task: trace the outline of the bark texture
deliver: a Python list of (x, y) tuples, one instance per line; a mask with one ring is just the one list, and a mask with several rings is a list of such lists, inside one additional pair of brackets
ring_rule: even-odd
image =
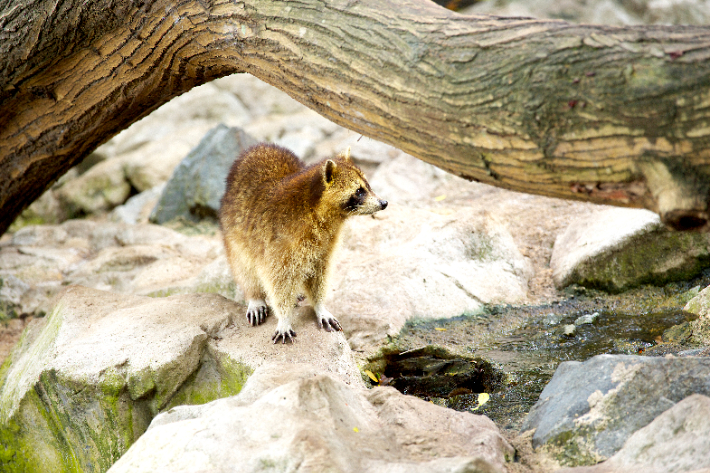
[(710, 187), (710, 27), (601, 27), (540, 20), (461, 16), (424, 0), (359, 0), (134, 1), (20, 0), (0, 4), (0, 233), (57, 178), (110, 137), (170, 99), (202, 83), (231, 73), (248, 72), (275, 86), (337, 123), (387, 143), (460, 176), (519, 191), (656, 210), (665, 222), (677, 228), (708, 228)]

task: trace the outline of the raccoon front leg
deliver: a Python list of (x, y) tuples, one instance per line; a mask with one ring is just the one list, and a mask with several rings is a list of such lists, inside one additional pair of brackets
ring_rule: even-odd
[(292, 329), (292, 319), (297, 293), (294, 286), (285, 278), (277, 281), (273, 288), (267, 290), (269, 299), (272, 305), (272, 309), (278, 321), (276, 330), (272, 338), (273, 342), (276, 343), (280, 340), (285, 343), (287, 339), (293, 343), (297, 333)]
[(306, 281), (305, 286), (307, 292), (315, 311), (319, 325), (328, 332), (334, 331), (342, 331), (342, 327), (335, 317), (325, 308), (323, 301), (326, 291), (326, 285), (323, 276), (315, 276), (310, 278)]

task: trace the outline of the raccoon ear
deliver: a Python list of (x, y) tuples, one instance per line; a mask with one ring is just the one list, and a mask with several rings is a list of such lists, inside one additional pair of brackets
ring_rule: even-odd
[(326, 186), (331, 185), (334, 179), (334, 174), (337, 166), (335, 162), (331, 160), (327, 160), (323, 166), (322, 170), (324, 182), (325, 182)]
[(351, 155), (351, 148), (349, 145), (346, 150), (339, 155), (346, 161), (351, 162), (352, 162)]

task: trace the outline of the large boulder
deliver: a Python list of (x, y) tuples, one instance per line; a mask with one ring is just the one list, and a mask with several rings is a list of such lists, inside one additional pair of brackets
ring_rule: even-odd
[(179, 218), (195, 221), (205, 218), (217, 219), (221, 199), (226, 189), (226, 177), (233, 162), (244, 150), (258, 142), (240, 129), (220, 125), (210, 131), (200, 142), (180, 163), (175, 169), (150, 217), (151, 222), (161, 224)]
[(446, 318), (479, 313), (485, 304), (518, 303), (525, 301), (532, 271), (529, 261), (521, 255), (507, 229), (489, 217), (472, 215), (464, 211), (436, 212), (393, 205), (372, 217), (357, 217), (350, 219), (342, 237), (344, 243), (334, 270), (333, 288), (327, 300), (332, 313), (340, 318), (353, 349), (379, 343), (387, 334), (395, 336), (409, 319)]
[(710, 357), (645, 357), (625, 355), (600, 355), (583, 362), (565, 362), (560, 365), (525, 421), (522, 431), (535, 429), (533, 440), (533, 447), (543, 447), (562, 463), (568, 465), (591, 465), (609, 458), (621, 449), (632, 434), (650, 423), (659, 415), (692, 394), (710, 395)]
[(167, 472), (174, 473), (200, 472), (319, 471), (363, 473), (367, 472), (488, 473), (505, 471), (505, 463), (513, 458), (514, 450), (503, 438), (495, 425), (486, 417), (446, 409), (410, 396), (406, 396), (387, 386), (368, 391), (360, 386), (348, 385), (336, 377), (307, 365), (273, 364), (256, 370), (239, 395), (196, 407), (178, 407), (155, 418), (147, 432), (109, 471), (113, 473)]
[(710, 472), (710, 424), (710, 397), (694, 394), (679, 402), (656, 418), (651, 423), (635, 432), (625, 443), (622, 449), (607, 461), (591, 467), (582, 467), (559, 470), (559, 473), (626, 473), (633, 471), (648, 473), (685, 473), (689, 472), (704, 473)]
[(698, 232), (677, 232), (666, 229), (656, 214), (646, 210), (614, 208), (605, 209), (577, 218), (556, 239), (550, 263), (556, 285), (562, 287), (573, 284), (603, 289), (613, 293), (644, 284), (664, 285), (668, 282), (691, 279), (710, 265), (710, 234)]
[(317, 328), (314, 315), (298, 319), (298, 343), (285, 346), (271, 344), (275, 321), (253, 329), (242, 318), (246, 308), (215, 294), (193, 294), (154, 298), (112, 293), (71, 285), (58, 298), (50, 315), (31, 323), (19, 344), (0, 370), (0, 458), (5, 472), (50, 471), (106, 471), (146, 429), (156, 414), (181, 404), (199, 404), (238, 393), (251, 371), (267, 362), (306, 363), (351, 385), (362, 386), (362, 381), (342, 332), (329, 333)]

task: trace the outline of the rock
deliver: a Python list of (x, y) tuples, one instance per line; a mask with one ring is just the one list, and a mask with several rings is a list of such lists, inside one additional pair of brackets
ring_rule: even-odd
[(256, 140), (239, 129), (220, 125), (209, 132), (202, 140), (197, 147), (190, 152), (175, 170), (172, 177), (165, 187), (159, 200), (150, 217), (150, 221), (161, 224), (177, 218), (196, 221), (206, 217), (217, 219), (221, 199), (226, 187), (226, 177), (233, 162), (245, 149), (257, 143)]
[(412, 156), (405, 154), (401, 154), (393, 160), (386, 162), (380, 166), (370, 180), (371, 187), (381, 196), (385, 196), (389, 202), (398, 204), (419, 206), (429, 204), (443, 191), (443, 186), (451, 181), (460, 179), (435, 166), (424, 162)]
[(519, 252), (510, 234), (500, 225), (488, 217), (473, 216), (464, 211), (447, 215), (393, 205), (373, 217), (356, 217), (349, 220), (342, 238), (344, 244), (333, 272), (333, 289), (326, 302), (329, 309), (340, 321), (353, 348), (359, 349), (372, 344), (378, 344), (388, 335), (396, 335), (407, 320), (418, 318), (446, 318), (478, 313), (484, 304), (519, 303), (525, 300), (531, 271), (530, 264)]
[(710, 345), (710, 286), (704, 289), (695, 297), (688, 302), (683, 309), (687, 313), (698, 315), (697, 319), (690, 322), (692, 333), (690, 341), (707, 346)]
[(196, 407), (178, 407), (156, 417), (148, 430), (109, 471), (113, 473), (130, 472), (232, 472), (238, 464), (240, 472), (269, 470), (288, 471), (380, 472), (452, 472), (489, 473), (505, 471), (504, 462), (515, 453), (488, 418), (452, 411), (400, 393), (389, 386), (368, 391), (360, 386), (349, 386), (338, 378), (305, 365), (287, 365), (279, 364), (256, 369), (239, 395)]
[(64, 207), (69, 209), (70, 216), (76, 216), (110, 210), (126, 201), (131, 192), (131, 185), (126, 179), (122, 163), (117, 160), (107, 160), (96, 165), (80, 176), (67, 182), (55, 192)]
[[(238, 98), (222, 89), (213, 82), (192, 89), (187, 93), (170, 101), (117, 135), (108, 142), (97, 149), (97, 151), (111, 158), (135, 151), (151, 143), (161, 142), (166, 138), (173, 139), (196, 128), (202, 129), (194, 141), (188, 145), (190, 150), (197, 144), (206, 131), (220, 124), (230, 127), (243, 126), (250, 121), (251, 115)], [(149, 162), (148, 155), (144, 154), (144, 160)], [(180, 158), (184, 157), (184, 152)]]
[(246, 132), (260, 141), (268, 141), (287, 148), (294, 152), (297, 156), (307, 162), (311, 161), (314, 156), (315, 144), (335, 132), (342, 129), (314, 111), (304, 107), (300, 112), (287, 115), (265, 116), (255, 120), (243, 128)]
[(592, 324), (596, 321), (599, 316), (599, 312), (595, 312), (591, 314), (586, 314), (577, 318), (574, 322), (574, 325), (577, 326), (587, 324)]
[(576, 326), (572, 324), (568, 324), (563, 327), (563, 335), (570, 337), (574, 336), (576, 332)]
[(644, 284), (664, 285), (669, 282), (691, 279), (710, 265), (710, 234), (695, 232), (676, 232), (665, 229), (656, 214), (646, 210), (609, 208), (574, 220), (556, 239), (550, 263), (556, 286), (563, 287), (572, 284), (603, 289), (612, 292), (618, 292)]
[(362, 380), (342, 333), (329, 333), (316, 328), (315, 315), (297, 320), (298, 344), (284, 346), (271, 344), (275, 321), (252, 329), (242, 318), (246, 308), (215, 294), (193, 294), (153, 298), (106, 292), (72, 285), (60, 294), (49, 316), (34, 321), (0, 372), (0, 455), (4, 471), (106, 471), (145, 430), (158, 413), (182, 404), (199, 404), (239, 393), (247, 377), (256, 367), (273, 362), (308, 363), (319, 371), (329, 373), (341, 383), (362, 386)]
[(631, 471), (642, 471), (646, 473), (681, 473), (688, 472), (707, 473), (710, 469), (710, 421), (710, 398), (696, 393), (687, 397), (655, 418), (650, 424), (635, 432), (625, 443), (622, 449), (607, 461), (593, 467), (574, 468), (559, 470), (559, 473), (627, 473)]
[(164, 183), (142, 192), (128, 199), (124, 204), (114, 208), (109, 218), (115, 222), (132, 224), (141, 223), (147, 223), (151, 212), (157, 203), (165, 187)]
[(542, 447), (553, 455), (557, 461), (570, 466), (591, 465), (609, 458), (620, 450), (628, 438), (640, 429), (648, 425), (659, 415), (692, 394), (710, 395), (710, 385), (706, 382), (710, 375), (710, 358), (700, 357), (644, 357), (625, 355), (598, 355), (584, 362), (567, 362), (560, 364), (552, 379), (542, 392), (538, 401), (530, 412), (522, 428), (523, 431), (534, 429), (533, 444), (535, 448)]
[(343, 128), (335, 132), (328, 138), (316, 144), (315, 153), (317, 159), (324, 159), (340, 153), (350, 147), (351, 149), (351, 158), (358, 164), (362, 166), (375, 165), (379, 165), (394, 159), (403, 154), (403, 152), (392, 146), (364, 136), (358, 133)]
[(137, 225), (95, 222), (83, 220), (71, 220), (59, 225), (27, 226), (15, 233), (10, 244), (0, 246), (0, 279), (9, 283), (5, 290), (0, 290), (0, 303), (17, 315), (46, 314), (48, 300), (63, 287), (70, 284), (78, 284), (99, 289), (125, 293), (163, 295), (194, 292), (216, 292), (241, 302), (242, 297), (230, 277), (224, 276), (227, 269), (221, 240), (217, 237), (187, 236), (161, 226), (147, 224)]
[(284, 92), (247, 73), (228, 76), (211, 82), (214, 86), (237, 97), (248, 109), (250, 115), (255, 118), (270, 115), (289, 115), (303, 112), (307, 108)]

